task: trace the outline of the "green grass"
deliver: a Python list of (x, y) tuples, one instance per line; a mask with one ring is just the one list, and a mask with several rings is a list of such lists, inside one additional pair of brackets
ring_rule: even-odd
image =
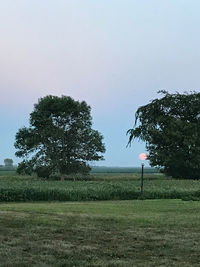
[(17, 175), (16, 170), (0, 170), (0, 176), (16, 176)]
[[(179, 180), (167, 178), (160, 174), (145, 173), (144, 188), (144, 198), (152, 200), (129, 200), (136, 199), (140, 196), (140, 173), (111, 173), (96, 173), (87, 181), (75, 181), (71, 180), (61, 181), (54, 181), (40, 180), (33, 177), (12, 175), (1, 175), (0, 180), (0, 257), (1, 261), (0, 266), (39, 266), (117, 266), (195, 266), (199, 266), (200, 258), (199, 254), (200, 240), (200, 201), (184, 201), (176, 198), (200, 200), (200, 181), (194, 180)], [(55, 200), (60, 202), (50, 202)]]
[[(140, 198), (140, 175), (136, 174), (110, 174), (108, 175), (94, 175), (89, 181), (75, 181), (71, 180), (61, 181), (55, 181), (41, 180), (33, 177), (15, 176), (0, 176), (0, 202), (19, 201), (77, 201), (100, 200), (128, 200)], [(144, 187), (144, 193), (143, 197), (146, 199), (175, 199), (180, 198), (186, 200), (200, 200), (200, 181), (196, 180), (179, 180), (167, 178), (160, 174), (145, 174)]]
[(199, 266), (200, 258), (199, 254), (200, 240), (200, 202), (175, 200), (149, 200), (141, 201), (135, 200), (133, 201), (81, 202), (37, 203), (8, 203), (0, 205), (0, 240), (1, 244), (0, 251), (1, 266), (87, 266), (186, 266)]

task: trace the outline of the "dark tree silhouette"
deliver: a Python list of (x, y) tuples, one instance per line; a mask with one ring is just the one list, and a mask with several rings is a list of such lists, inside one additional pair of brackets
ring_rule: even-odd
[(105, 147), (102, 142), (103, 136), (97, 131), (92, 129), (92, 119), (90, 114), (91, 108), (84, 102), (75, 101), (70, 97), (65, 96), (59, 97), (50, 95), (40, 99), (38, 103), (34, 106), (34, 110), (30, 115), (30, 128), (23, 127), (17, 132), (15, 146), (17, 149), (16, 156), (25, 158), (19, 166), (17, 171), (28, 173), (36, 172), (39, 176), (48, 177), (53, 173), (59, 173), (62, 179), (64, 174), (77, 173), (88, 173), (90, 169), (87, 161), (97, 161), (103, 159), (102, 153), (105, 153)]
[(148, 157), (151, 166), (155, 166), (160, 168), (168, 175), (179, 178), (200, 178), (200, 93), (195, 92), (180, 94), (181, 93), (170, 94), (166, 91), (160, 91), (164, 96), (159, 99), (155, 99), (148, 104), (144, 106), (139, 107), (135, 115), (135, 124), (133, 128), (128, 131), (129, 137), (129, 145), (134, 138), (138, 138), (146, 142), (146, 148), (149, 153)]

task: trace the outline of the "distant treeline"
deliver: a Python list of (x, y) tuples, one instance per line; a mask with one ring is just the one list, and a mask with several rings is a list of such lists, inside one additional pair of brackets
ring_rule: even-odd
[[(102, 166), (102, 167), (95, 166), (90, 167), (92, 168), (91, 173), (140, 173), (141, 171), (141, 167), (106, 167)], [(159, 170), (157, 168), (145, 167), (144, 168), (144, 172), (147, 173), (159, 173)]]
[[(98, 173), (140, 173), (141, 171), (141, 167), (114, 167), (96, 166), (92, 166), (91, 169), (91, 174)], [(4, 165), (0, 166), (0, 171), (16, 171), (17, 167), (18, 166), (13, 166), (7, 167), (9, 166), (2, 166)], [(145, 173), (159, 173), (159, 170), (155, 168), (147, 167), (145, 167), (144, 170)]]

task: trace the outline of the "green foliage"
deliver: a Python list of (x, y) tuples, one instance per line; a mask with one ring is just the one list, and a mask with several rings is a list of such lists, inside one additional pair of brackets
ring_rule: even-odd
[(9, 158), (8, 158), (4, 159), (5, 168), (6, 167), (13, 167), (13, 160)]
[(146, 142), (146, 147), (149, 153), (148, 158), (150, 161), (150, 165), (162, 168), (164, 173), (173, 177), (180, 178), (187, 178), (200, 179), (200, 97), (200, 93), (170, 94), (165, 91), (161, 91), (165, 95), (160, 99), (156, 99), (144, 106), (141, 106), (137, 111), (135, 117), (135, 124), (134, 128), (128, 131), (129, 137), (129, 145), (134, 138), (138, 138)]
[(50, 167), (46, 166), (38, 166), (34, 169), (36, 170), (34, 170), (38, 177), (42, 178), (46, 177), (44, 178), (49, 178), (52, 173), (52, 171)]
[(32, 165), (28, 162), (30, 161), (23, 160), (22, 162), (18, 164), (17, 171), (18, 174), (27, 175), (25, 174), (30, 175), (31, 175), (33, 170), (32, 169)]
[[(66, 181), (44, 180), (40, 180), (30, 176), (15, 176), (11, 177), (7, 176), (0, 176), (0, 202), (25, 201), (82, 201), (105, 200), (123, 200), (140, 199), (140, 174), (121, 174), (121, 176), (114, 174), (103, 175), (99, 175), (88, 178), (85, 181), (82, 177), (71, 175), (68, 176)], [(144, 192), (143, 199), (175, 199), (200, 200), (200, 188), (199, 181), (193, 180), (181, 180), (165, 178), (160, 174), (146, 174), (144, 178)]]
[(34, 110), (30, 115), (30, 128), (23, 127), (17, 132), (15, 146), (17, 149), (16, 156), (26, 158), (18, 168), (18, 173), (25, 173), (29, 174), (30, 170), (37, 173), (39, 177), (49, 177), (51, 174), (58, 173), (62, 176), (65, 174), (76, 173), (80, 172), (85, 174), (89, 172), (90, 168), (87, 162), (92, 161), (97, 161), (103, 159), (102, 153), (105, 153), (105, 145), (102, 143), (103, 137), (98, 131), (92, 129), (92, 119), (90, 113), (91, 108), (84, 102), (79, 102), (74, 100), (70, 97), (62, 96), (63, 97), (51, 96), (47, 96), (38, 100), (40, 101), (34, 106)]
[(8, 175), (13, 176), (17, 175), (16, 170), (11, 170), (5, 169), (7, 170), (0, 170), (0, 176), (10, 176)]

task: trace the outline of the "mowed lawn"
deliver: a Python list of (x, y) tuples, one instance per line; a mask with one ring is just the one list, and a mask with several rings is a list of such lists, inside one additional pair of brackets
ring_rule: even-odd
[(10, 203), (0, 204), (0, 266), (120, 266), (200, 266), (200, 201), (166, 200), (131, 200), (129, 201), (110, 201), (82, 202)]

